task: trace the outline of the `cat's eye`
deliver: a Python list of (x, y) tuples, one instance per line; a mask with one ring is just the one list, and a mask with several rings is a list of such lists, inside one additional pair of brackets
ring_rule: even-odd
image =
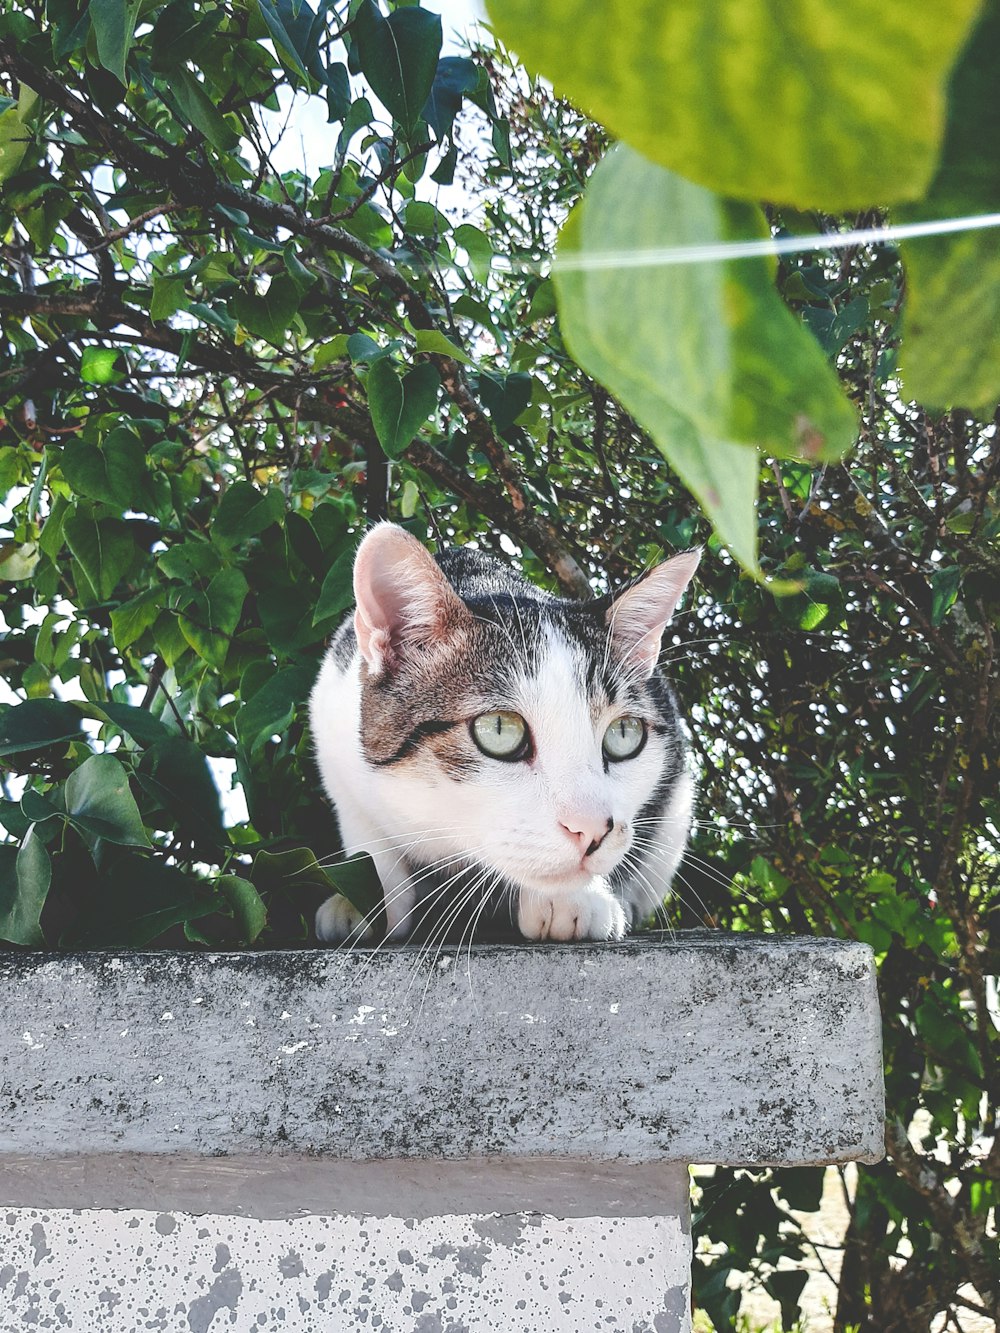
[(519, 714), (509, 711), (497, 711), (483, 714), (474, 719), (471, 725), (471, 733), (478, 748), (487, 756), (501, 760), (514, 761), (525, 757), (529, 748), (530, 740), (527, 724)]
[(614, 762), (625, 760), (633, 757), (639, 753), (646, 741), (646, 727), (641, 719), (631, 716), (624, 716), (617, 719), (607, 728), (603, 740), (603, 752), (607, 759)]

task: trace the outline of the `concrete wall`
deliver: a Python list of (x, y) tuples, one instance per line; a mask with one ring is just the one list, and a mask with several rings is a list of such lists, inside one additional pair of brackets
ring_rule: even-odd
[(712, 935), (608, 945), (482, 948), (428, 961), (412, 950), (229, 955), (158, 954), (0, 957), (7, 1020), (0, 1031), (0, 1203), (7, 1207), (0, 1259), (0, 1332), (25, 1327), (92, 1329), (377, 1329), (431, 1333), (468, 1329), (686, 1332), (690, 1257), (686, 1162), (872, 1161), (882, 1153), (882, 1097), (878, 1015), (870, 950), (843, 942), (737, 938)]

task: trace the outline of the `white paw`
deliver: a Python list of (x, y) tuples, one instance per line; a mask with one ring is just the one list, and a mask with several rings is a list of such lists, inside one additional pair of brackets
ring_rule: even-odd
[(315, 921), (316, 934), (320, 941), (326, 943), (337, 943), (347, 941), (357, 943), (374, 938), (376, 933), (374, 927), (346, 898), (339, 894), (335, 894), (324, 901), (317, 911)]
[(601, 883), (572, 892), (545, 894), (522, 888), (519, 897), (518, 922), (520, 931), (526, 938), (535, 940), (608, 939), (621, 939), (627, 931), (627, 920), (620, 904)]

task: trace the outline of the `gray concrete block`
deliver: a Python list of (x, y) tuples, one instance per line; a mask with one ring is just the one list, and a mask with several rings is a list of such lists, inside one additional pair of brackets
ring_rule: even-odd
[[(227, 954), (0, 955), (6, 1020), (0, 1032), (0, 1160), (43, 1183), (42, 1161), (61, 1162), (65, 1179), (86, 1177), (85, 1160), (152, 1163), (169, 1156), (172, 1174), (210, 1173), (213, 1158), (254, 1159), (262, 1180), (311, 1180), (351, 1198), (351, 1164), (374, 1160), (409, 1164), (388, 1176), (390, 1194), (403, 1174), (412, 1177), (409, 1216), (423, 1215), (449, 1164), (470, 1160), (449, 1179), (481, 1171), (488, 1212), (493, 1207), (543, 1208), (565, 1196), (593, 1188), (596, 1204), (617, 1190), (634, 1213), (642, 1211), (644, 1164), (670, 1162), (767, 1164), (876, 1160), (882, 1153), (880, 1030), (872, 955), (866, 946), (847, 942), (697, 933), (672, 939), (642, 937), (616, 945), (484, 946), (429, 958), (413, 949)], [(525, 1174), (505, 1194), (496, 1161), (519, 1165)], [(90, 1181), (114, 1175), (93, 1165)]]

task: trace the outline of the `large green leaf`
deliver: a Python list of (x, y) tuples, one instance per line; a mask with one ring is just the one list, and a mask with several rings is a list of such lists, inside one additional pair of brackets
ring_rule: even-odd
[(16, 944), (38, 947), (44, 943), (38, 921), (51, 883), (51, 862), (47, 851), (33, 824), (28, 830), (20, 848), (16, 851), (10, 846), (0, 847), (0, 938)]
[(815, 0), (704, 0), (699, 3), (657, 0), (491, 0), (487, 4), (499, 36), (555, 87), (648, 157), (703, 185), (730, 196), (839, 211), (921, 197), (933, 174), (944, 126), (946, 81), (978, 8), (980, 0), (940, 0), (932, 5), (914, 6), (910, 0), (843, 0), (816, 5)]
[(111, 432), (100, 447), (85, 441), (73, 442), (67, 445), (60, 458), (60, 466), (66, 480), (76, 493), (121, 508), (133, 506), (146, 469), (145, 453), (137, 435), (123, 427)]
[(398, 458), (414, 438), (436, 405), (440, 381), (437, 371), (430, 362), (423, 362), (400, 378), (390, 358), (382, 357), (373, 364), (367, 378), (366, 388), (374, 429), (383, 449), (389, 458)]
[(240, 741), (251, 753), (273, 735), (282, 733), (288, 725), (296, 708), (303, 707), (315, 675), (313, 667), (289, 666), (280, 670), (260, 688), (253, 692), (236, 715), (236, 730)]
[(128, 853), (116, 859), (108, 872), (102, 875), (90, 911), (69, 929), (61, 942), (65, 946), (79, 948), (142, 948), (172, 926), (202, 918), (225, 907), (225, 899), (174, 868), (148, 857)]
[[(658, 251), (758, 237), (765, 227), (756, 208), (723, 200), (619, 146), (604, 158), (560, 236), (555, 277), (563, 335), (574, 358), (621, 401), (645, 428), (708, 513), (725, 543), (748, 569), (756, 566), (755, 500), (759, 465), (754, 445), (772, 455), (835, 459), (854, 442), (855, 414), (815, 338), (787, 310), (773, 286), (773, 263), (768, 258), (664, 264)], [(651, 251), (649, 266), (634, 264), (643, 250)]]
[(140, 7), (138, 3), (129, 4), (126, 0), (90, 0), (88, 8), (96, 40), (98, 57), (102, 66), (114, 74), (123, 85), (127, 82), (125, 68), (127, 57), (132, 44), (136, 21)]
[(226, 151), (238, 146), (239, 137), (216, 107), (205, 88), (189, 69), (180, 66), (171, 73), (170, 88), (188, 121), (203, 134), (208, 141), (221, 151)]
[(66, 517), (63, 529), (66, 541), (90, 587), (80, 589), (81, 597), (99, 601), (108, 600), (134, 559), (136, 548), (128, 525), (119, 519), (109, 518), (97, 519), (89, 507), (79, 506)]
[(360, 67), (372, 89), (396, 121), (408, 132), (413, 129), (431, 92), (442, 42), (441, 17), (417, 6), (397, 9), (387, 18), (382, 16), (373, 0), (363, 0), (354, 23), (355, 40)]
[(78, 708), (71, 703), (53, 699), (38, 699), (7, 706), (0, 713), (0, 757), (40, 749), (53, 744), (79, 738), (82, 716)]
[(215, 888), (224, 898), (230, 907), (242, 941), (249, 944), (255, 941), (267, 923), (267, 912), (264, 903), (256, 889), (249, 881), (235, 876), (224, 876), (215, 882)]
[[(900, 366), (906, 393), (935, 408), (962, 406), (991, 418), (1000, 395), (1000, 227), (908, 240), (900, 245), (906, 271), (906, 293)], [(965, 215), (1000, 212), (1000, 98), (997, 94), (997, 70), (1000, 66), (1000, 4), (993, 0), (986, 10), (954, 74), (950, 88), (948, 130), (940, 167), (925, 201), (899, 211), (899, 221), (921, 221)]]
[(290, 276), (282, 275), (272, 279), (266, 292), (260, 294), (242, 290), (232, 297), (229, 304), (231, 313), (238, 322), (250, 332), (278, 346), (282, 345), (287, 336), (290, 323), (298, 308), (302, 295), (298, 286)]
[(354, 604), (353, 567), (356, 551), (354, 545), (341, 552), (330, 567), (324, 578), (313, 616), (314, 625), (332, 617), (340, 615)]
[(28, 146), (33, 136), (27, 124), (38, 102), (38, 94), (22, 83), (17, 103), (0, 113), (0, 184), (16, 173), (20, 167)]
[(204, 593), (198, 593), (184, 606), (179, 619), (180, 628), (185, 638), (200, 656), (212, 666), (220, 668), (226, 660), (231, 637), (237, 625), (248, 590), (248, 584), (243, 574), (235, 568), (221, 570), (213, 579)]
[(67, 815), (75, 825), (85, 832), (115, 844), (148, 847), (149, 843), (123, 766), (112, 754), (93, 755), (70, 774), (65, 783), (64, 796)]
[(158, 587), (139, 594), (111, 612), (112, 631), (115, 645), (121, 653), (138, 639), (157, 620), (163, 605), (163, 591)]
[(238, 482), (231, 486), (223, 497), (218, 509), (212, 531), (213, 537), (227, 543), (234, 543), (256, 535), (281, 518), (285, 507), (281, 491), (275, 488), (263, 493), (247, 482)]
[(171, 817), (180, 833), (194, 842), (214, 847), (225, 839), (219, 795), (204, 754), (191, 741), (179, 736), (167, 736), (153, 742), (145, 752), (136, 774), (139, 784)]

